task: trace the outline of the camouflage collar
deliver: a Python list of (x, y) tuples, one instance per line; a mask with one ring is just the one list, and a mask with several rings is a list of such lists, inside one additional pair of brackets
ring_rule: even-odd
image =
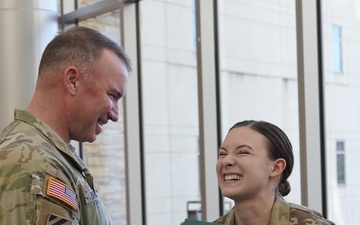
[(76, 155), (74, 147), (64, 142), (64, 141), (53, 129), (43, 122), (34, 117), (32, 114), (24, 110), (16, 109), (15, 110), (14, 120), (19, 120), (28, 124), (34, 127), (42, 133), (45, 138), (49, 140), (49, 142), (53, 144), (57, 149), (68, 157), (80, 171), (84, 170), (86, 168), (84, 164)]

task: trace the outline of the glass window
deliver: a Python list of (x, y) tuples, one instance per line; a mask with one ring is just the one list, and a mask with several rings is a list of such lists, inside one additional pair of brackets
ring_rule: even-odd
[(336, 73), (341, 73), (342, 71), (342, 47), (341, 31), (341, 27), (339, 26), (333, 25), (332, 28), (332, 45), (333, 67), (333, 71)]
[(79, 9), (84, 7), (93, 5), (93, 4), (106, 0), (58, 0), (59, 4), (59, 11), (65, 14), (72, 12), (75, 9)]
[[(266, 0), (254, 0), (252, 1), (218, 1), (219, 7), (219, 30), (221, 107), (222, 133), (224, 137), (230, 127), (238, 121), (250, 119), (269, 121), (277, 125), (285, 131), (291, 140), (295, 157), (295, 167), (289, 179), (292, 188), (290, 194), (286, 198), (290, 201), (301, 204), (300, 193), (299, 125), (298, 106), (297, 55), (295, 12), (295, 1), (284, 0), (280, 1)], [(225, 199), (224, 210), (228, 209), (229, 200)]]
[(73, 0), (59, 0), (58, 3), (58, 5), (59, 15), (63, 15), (73, 11), (75, 8), (75, 1)]
[[(356, 172), (360, 170), (360, 165), (358, 161), (360, 157), (359, 147), (360, 143), (360, 106), (358, 99), (360, 95), (360, 45), (359, 40), (360, 32), (360, 19), (359, 14), (360, 2), (356, 0), (341, 1), (329, 0), (323, 0), (321, 3), (322, 38), (324, 69), (323, 67), (324, 87), (326, 153), (327, 209), (328, 213), (327, 217), (333, 221), (338, 225), (358, 224), (358, 210), (360, 207), (360, 179)], [(341, 72), (346, 76), (334, 76), (334, 69), (331, 62), (334, 60), (335, 53), (330, 54), (335, 48), (341, 55)], [(338, 47), (333, 47), (336, 42)]]
[[(123, 107), (119, 107), (119, 121), (115, 122), (110, 122), (104, 126), (102, 133), (98, 136), (96, 141), (92, 143), (83, 143), (83, 157), (86, 164), (94, 177), (94, 186), (107, 208), (114, 224), (127, 225), (126, 206), (125, 161), (124, 151), (124, 136)], [(98, 30), (116, 42), (120, 44), (120, 14), (119, 10), (115, 10), (79, 22), (79, 26), (83, 26)], [(122, 99), (120, 99), (119, 106), (123, 106)], [(79, 8), (80, 8), (86, 5), (80, 5)]]
[(197, 61), (194, 49), (194, 1), (155, 0), (139, 1), (140, 6), (141, 62), (142, 68), (141, 77), (142, 87), (144, 148), (146, 220), (146, 225), (171, 224), (181, 224), (186, 217), (199, 218), (200, 214), (199, 202), (201, 197), (199, 178), (199, 133), (197, 79)]
[(337, 180), (338, 184), (345, 184), (345, 148), (344, 144), (345, 145), (344, 141), (337, 141), (336, 144), (336, 148), (337, 166)]

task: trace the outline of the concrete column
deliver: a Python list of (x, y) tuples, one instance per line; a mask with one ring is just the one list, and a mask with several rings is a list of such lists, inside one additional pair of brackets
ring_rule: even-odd
[(37, 76), (38, 66), (42, 52), (47, 44), (56, 34), (58, 30), (57, 17), (57, 0), (1, 0), (0, 3), (0, 130), (2, 130), (7, 124), (13, 120), (13, 114), (14, 108), (26, 108), (33, 94)]

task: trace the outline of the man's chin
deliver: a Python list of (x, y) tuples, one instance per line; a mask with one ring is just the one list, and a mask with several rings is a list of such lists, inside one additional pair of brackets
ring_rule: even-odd
[(97, 135), (96, 135), (88, 140), (87, 141), (87, 142), (91, 143), (95, 141), (96, 141), (97, 137)]
[(96, 141), (97, 137), (97, 135), (95, 134), (89, 137), (86, 137), (82, 140), (78, 142), (86, 142), (91, 143), (95, 141)]

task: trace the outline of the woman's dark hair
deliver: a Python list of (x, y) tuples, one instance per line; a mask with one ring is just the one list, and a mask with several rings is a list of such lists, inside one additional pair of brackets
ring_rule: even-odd
[(261, 134), (266, 137), (267, 141), (268, 149), (268, 155), (271, 160), (275, 160), (279, 158), (283, 158), (286, 162), (286, 166), (281, 176), (281, 178), (277, 188), (278, 193), (285, 197), (289, 193), (291, 189), (290, 184), (287, 180), (291, 173), (293, 168), (294, 163), (294, 159), (291, 142), (283, 130), (282, 130), (277, 126), (268, 122), (264, 121), (249, 120), (245, 120), (237, 123), (231, 127), (229, 131), (234, 128), (243, 127), (248, 127)]

